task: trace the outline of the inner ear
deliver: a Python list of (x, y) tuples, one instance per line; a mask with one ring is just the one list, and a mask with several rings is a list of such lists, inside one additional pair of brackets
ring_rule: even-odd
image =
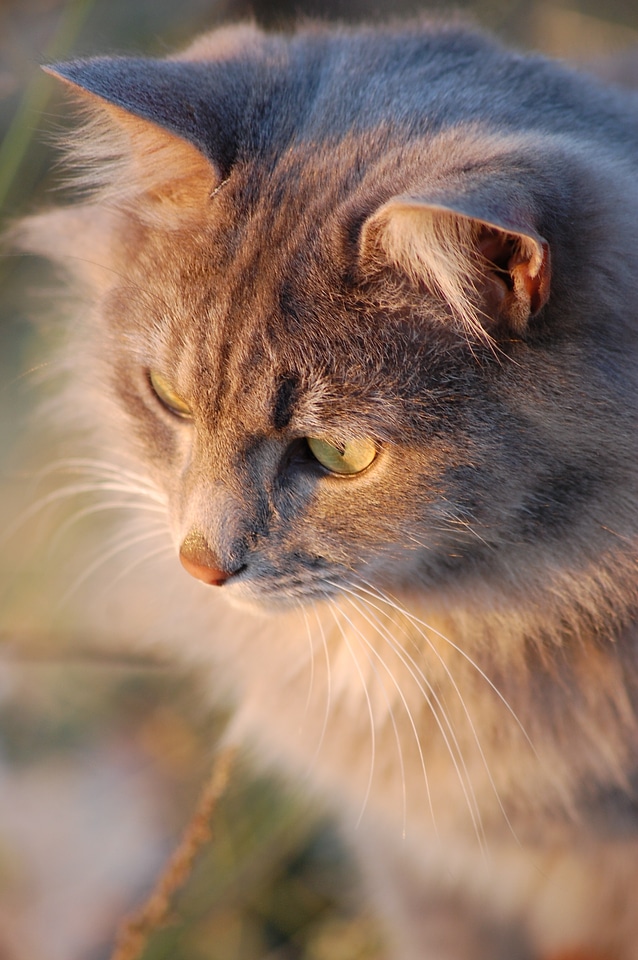
[(550, 289), (550, 256), (548, 243), (540, 238), (512, 232), (486, 224), (479, 224), (475, 248), (483, 260), (484, 294), (490, 314), (496, 320), (505, 319), (515, 332), (520, 333), (524, 330), (529, 318), (537, 314), (548, 301)]
[(143, 194), (147, 204), (162, 207), (165, 211), (198, 212), (205, 208), (216, 187), (220, 184), (221, 179), (218, 171), (211, 162), (195, 145), (154, 123), (150, 123), (126, 112), (120, 108), (107, 105), (107, 112), (126, 138), (126, 143), (130, 176), (138, 191)]

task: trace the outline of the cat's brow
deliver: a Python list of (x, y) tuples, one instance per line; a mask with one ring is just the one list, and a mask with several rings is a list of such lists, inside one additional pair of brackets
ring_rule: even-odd
[(293, 375), (288, 375), (281, 378), (278, 384), (273, 401), (272, 416), (272, 422), (275, 429), (279, 430), (285, 428), (290, 422), (297, 402), (299, 382), (297, 377)]

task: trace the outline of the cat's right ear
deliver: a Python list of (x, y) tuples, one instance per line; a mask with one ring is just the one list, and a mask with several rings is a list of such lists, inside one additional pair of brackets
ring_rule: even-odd
[(452, 315), (472, 337), (492, 337), (499, 329), (518, 336), (523, 334), (529, 322), (548, 302), (550, 290), (550, 246), (536, 229), (531, 215), (522, 203), (511, 204), (507, 214), (492, 211), (490, 203), (461, 195), (452, 199), (405, 194), (389, 199), (364, 224), (361, 240), (361, 257), (370, 264), (389, 263), (400, 268), (416, 283), (448, 305)]
[(205, 127), (198, 133), (193, 83), (188, 65), (165, 61), (102, 57), (46, 66), (45, 71), (62, 82), (87, 116), (87, 124), (70, 137), (68, 150), (71, 160), (81, 172), (76, 179), (82, 187), (96, 189), (115, 205), (134, 204), (137, 212), (152, 217), (158, 213), (184, 218), (201, 211), (223, 178), (222, 163), (227, 157), (214, 158), (211, 153)]

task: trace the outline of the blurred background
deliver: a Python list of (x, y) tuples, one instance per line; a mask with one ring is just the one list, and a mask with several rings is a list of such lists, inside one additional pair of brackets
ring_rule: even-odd
[[(225, 720), (223, 712), (211, 713), (193, 675), (137, 641), (153, 630), (147, 581), (158, 574), (151, 558), (135, 567), (109, 541), (112, 518), (98, 511), (79, 474), (68, 461), (74, 449), (52, 435), (41, 411), (54, 402), (55, 384), (47, 375), (47, 359), (60, 337), (50, 290), (56, 281), (44, 264), (9, 255), (0, 259), (0, 919), (0, 960), (108, 960), (119, 919), (145, 896), (187, 822), (209, 771)], [(358, 897), (356, 874), (333, 827), (307, 800), (274, 780), (255, 779), (241, 761), (214, 819), (215, 842), (206, 848), (178, 902), (173, 924), (153, 936), (144, 958), (153, 960), (380, 960), (384, 951), (375, 923)], [(272, 26), (298, 15), (356, 19), (415, 13), (425, 8), (417, 2), (370, 0), (89, 0), (0, 0), (0, 228), (66, 192), (52, 141), (69, 121), (68, 111), (38, 63), (62, 57), (115, 51), (163, 55), (205, 28), (247, 15)], [(469, 0), (454, 6), (511, 43), (557, 56), (631, 83), (638, 59), (638, 6), (635, 1)], [(164, 633), (180, 628), (165, 617)], [(426, 8), (441, 13), (450, 7), (440, 4)]]

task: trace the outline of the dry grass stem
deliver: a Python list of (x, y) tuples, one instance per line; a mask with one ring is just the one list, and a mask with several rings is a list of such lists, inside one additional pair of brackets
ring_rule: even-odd
[(195, 858), (200, 850), (212, 837), (211, 822), (217, 803), (226, 790), (236, 751), (232, 746), (220, 753), (213, 768), (211, 775), (202, 792), (195, 812), (187, 827), (180, 843), (160, 877), (155, 888), (142, 907), (123, 921), (118, 932), (115, 949), (110, 960), (140, 960), (150, 937), (158, 928), (168, 923), (171, 901), (176, 892), (184, 885), (191, 873)]

